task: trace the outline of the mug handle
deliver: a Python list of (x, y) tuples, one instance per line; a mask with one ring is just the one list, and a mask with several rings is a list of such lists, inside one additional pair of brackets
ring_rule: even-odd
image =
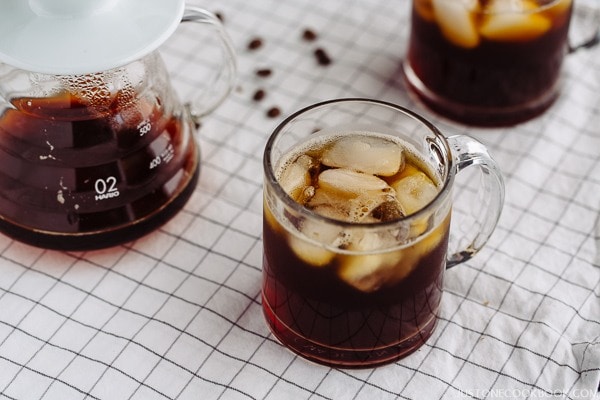
[(569, 38), (568, 53), (573, 53), (581, 49), (592, 48), (600, 43), (600, 8), (578, 1), (573, 3), (573, 15), (571, 23), (571, 33), (581, 27), (573, 25), (586, 25), (591, 26), (591, 30), (583, 34), (584, 37), (576, 41), (573, 38), (571, 34)]
[(226, 32), (223, 25), (217, 16), (210, 12), (200, 8), (191, 6), (185, 8), (181, 22), (191, 22), (210, 26), (217, 33), (222, 54), (222, 63), (217, 72), (207, 86), (207, 90), (200, 90), (201, 93), (186, 102), (186, 106), (194, 121), (198, 122), (200, 118), (208, 114), (218, 107), (227, 97), (232, 90), (236, 81), (237, 69), (236, 54), (230, 38)]
[[(480, 190), (480, 206), (477, 211), (476, 220), (478, 227), (461, 239), (461, 248), (447, 257), (447, 269), (470, 259), (485, 245), (495, 228), (499, 219), (504, 202), (505, 190), (503, 177), (497, 164), (489, 154), (485, 146), (480, 142), (470, 137), (461, 135), (447, 137), (455, 163), (455, 174), (459, 173), (469, 166), (479, 166), (482, 178), (482, 190)], [(462, 245), (466, 241), (467, 245)]]

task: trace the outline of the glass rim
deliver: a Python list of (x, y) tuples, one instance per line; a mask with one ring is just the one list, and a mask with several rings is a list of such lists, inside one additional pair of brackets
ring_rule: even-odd
[[(339, 98), (316, 103), (303, 108), (288, 116), (273, 130), (266, 143), (263, 155), (263, 170), (265, 181), (275, 192), (277, 197), (289, 208), (299, 215), (325, 223), (345, 228), (368, 228), (372, 229), (379, 228), (393, 228), (420, 218), (425, 214), (431, 213), (438, 208), (450, 194), (456, 172), (450, 146), (445, 136), (429, 121), (415, 112), (399, 105), (384, 101), (365, 98)], [(339, 220), (322, 215), (308, 208), (294, 200), (283, 188), (275, 175), (275, 165), (270, 161), (271, 150), (286, 126), (300, 116), (310, 111), (341, 103), (363, 103), (391, 109), (415, 120), (426, 127), (435, 137), (438, 143), (442, 145), (443, 154), (439, 154), (444, 158), (447, 168), (446, 175), (443, 179), (440, 191), (436, 195), (426, 206), (411, 214), (393, 220), (374, 222), (355, 222)]]
[(473, 11), (475, 14), (486, 15), (493, 15), (514, 14), (518, 14), (523, 15), (539, 13), (552, 8), (558, 5), (562, 2), (568, 1), (572, 2), (574, 0), (547, 0), (543, 2), (534, 2), (535, 7), (529, 8), (530, 9), (514, 10), (509, 9), (503, 10), (485, 10), (487, 9)]

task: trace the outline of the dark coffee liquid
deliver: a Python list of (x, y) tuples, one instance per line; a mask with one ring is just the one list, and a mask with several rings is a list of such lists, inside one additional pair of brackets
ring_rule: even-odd
[(433, 331), (442, 294), (447, 242), (447, 232), (439, 244), (422, 257), (410, 275), (394, 285), (369, 293), (362, 292), (341, 281), (337, 275), (335, 263), (318, 268), (308, 265), (297, 257), (281, 234), (275, 231), (269, 223), (264, 223), (263, 304), (264, 312), (273, 332), (283, 343), (306, 358), (325, 364), (355, 368), (383, 364), (404, 356), (419, 348), (429, 337)]
[(13, 100), (13, 108), (7, 109), (0, 118), (0, 162), (3, 167), (0, 173), (0, 230), (21, 240), (45, 247), (68, 249), (83, 249), (103, 247), (136, 238), (157, 227), (181, 208), (193, 190), (198, 168), (197, 151), (191, 137), (190, 127), (178, 116), (165, 112), (160, 102), (126, 102), (117, 95), (111, 103), (101, 107), (91, 106), (76, 96), (66, 93), (56, 97)]
[(556, 97), (562, 61), (567, 50), (567, 36), (571, 11), (570, 7), (552, 16), (550, 29), (540, 36), (527, 40), (489, 40), (482, 36), (480, 42), (473, 49), (455, 45), (444, 36), (435, 20), (428, 20), (413, 6), (412, 29), (407, 57), (411, 70), (424, 87), (416, 91), (427, 105), (444, 115), (462, 122), (480, 125), (510, 125), (530, 118), (544, 111)]

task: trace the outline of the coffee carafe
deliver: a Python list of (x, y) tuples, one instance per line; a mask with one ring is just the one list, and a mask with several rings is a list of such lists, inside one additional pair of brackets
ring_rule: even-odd
[[(0, 6), (0, 231), (18, 240), (41, 247), (68, 250), (83, 250), (107, 247), (138, 238), (163, 224), (183, 207), (195, 189), (199, 171), (199, 152), (193, 133), (195, 119), (214, 109), (230, 93), (235, 77), (235, 54), (220, 22), (213, 14), (201, 9), (185, 7), (185, 0), (3, 0)], [(213, 82), (208, 83), (211, 93), (197, 93), (197, 99), (185, 103), (179, 100), (158, 49), (171, 35), (182, 21), (193, 21), (214, 31), (222, 59)]]

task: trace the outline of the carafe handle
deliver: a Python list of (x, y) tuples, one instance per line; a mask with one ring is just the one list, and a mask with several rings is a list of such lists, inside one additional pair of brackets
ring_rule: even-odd
[(447, 269), (470, 259), (484, 246), (493, 232), (499, 219), (503, 205), (505, 193), (504, 180), (499, 168), (495, 161), (489, 154), (485, 146), (475, 139), (462, 135), (447, 137), (454, 160), (457, 174), (471, 166), (477, 166), (482, 174), (479, 204), (475, 218), (476, 228), (468, 230), (459, 242), (459, 249), (448, 255), (447, 262)]
[(236, 79), (237, 70), (236, 55), (233, 45), (220, 20), (212, 13), (201, 8), (186, 6), (181, 22), (192, 22), (207, 25), (215, 31), (219, 40), (219, 44), (222, 55), (221, 65), (217, 66), (217, 72), (207, 84), (206, 89), (186, 100), (186, 106), (192, 117), (197, 122), (202, 117), (210, 113), (222, 103), (233, 89)]

